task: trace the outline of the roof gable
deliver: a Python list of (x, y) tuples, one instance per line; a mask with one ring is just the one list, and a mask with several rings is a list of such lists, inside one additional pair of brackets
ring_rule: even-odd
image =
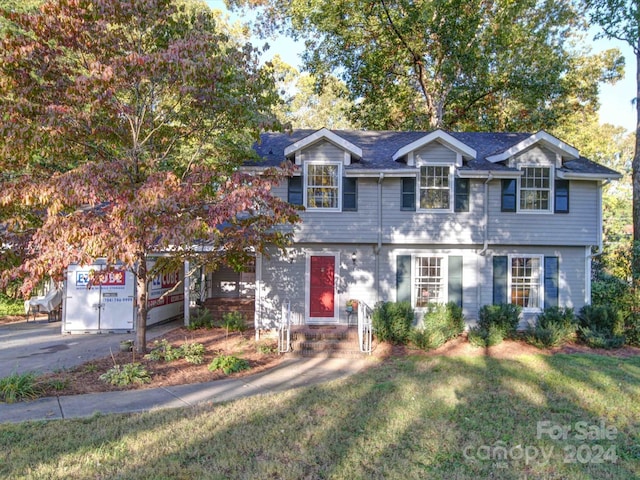
[(545, 146), (557, 154), (569, 160), (574, 160), (580, 158), (578, 150), (544, 131), (541, 130), (536, 133), (523, 140), (504, 151), (498, 154), (490, 155), (485, 158), (492, 163), (502, 162), (520, 153), (534, 145), (541, 144)]
[(290, 156), (311, 145), (320, 141), (325, 140), (341, 148), (350, 154), (358, 158), (362, 158), (362, 149), (340, 136), (325, 128), (323, 128), (289, 145), (283, 150), (286, 157)]
[(445, 132), (439, 129), (438, 129), (404, 146), (396, 151), (392, 158), (395, 162), (402, 157), (432, 142), (436, 141), (444, 145), (463, 157), (469, 159), (475, 159), (477, 154), (476, 150)]

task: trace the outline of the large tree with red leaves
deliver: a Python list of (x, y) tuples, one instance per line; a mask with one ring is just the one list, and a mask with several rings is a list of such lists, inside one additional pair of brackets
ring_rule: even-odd
[(280, 226), (298, 220), (292, 207), (272, 195), (271, 187), (285, 172), (272, 170), (251, 176), (237, 168), (252, 155), (251, 145), (261, 130), (276, 127), (269, 112), (277, 97), (271, 81), (258, 64), (256, 52), (221, 33), (207, 7), (181, 4), (167, 0), (51, 0), (34, 13), (0, 12), (5, 21), (0, 47), (0, 242), (3, 246), (3, 282), (23, 279), (23, 293), (27, 295), (42, 277), (60, 275), (70, 263), (88, 264), (99, 258), (133, 269), (137, 279), (137, 350), (145, 350), (148, 283), (158, 271), (147, 271), (147, 255), (162, 252), (164, 260), (156, 268), (170, 269), (197, 256), (197, 263), (242, 265), (254, 249), (260, 251), (266, 244), (286, 245), (290, 237)]

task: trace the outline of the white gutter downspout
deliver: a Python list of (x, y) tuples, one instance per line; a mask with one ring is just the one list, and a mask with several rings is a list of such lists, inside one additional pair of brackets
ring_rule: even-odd
[(484, 255), (488, 247), (488, 183), (494, 178), (490, 172), (484, 184), (484, 201), (483, 224), (483, 246), (482, 250), (477, 255)]
[(484, 197), (483, 225), (483, 247), (477, 255), (476, 274), (477, 310), (479, 311), (482, 299), (481, 296), (481, 290), (480, 286), (483, 284), (481, 276), (481, 271), (483, 271), (483, 265), (480, 265), (481, 257), (484, 256), (488, 248), (488, 200), (489, 182), (494, 178), (490, 172), (484, 184), (484, 189), (483, 193)]
[(381, 297), (380, 286), (380, 256), (382, 245), (382, 217), (383, 213), (382, 184), (385, 177), (384, 173), (380, 171), (378, 179), (378, 221), (377, 244), (374, 250), (376, 261), (376, 303), (380, 301)]

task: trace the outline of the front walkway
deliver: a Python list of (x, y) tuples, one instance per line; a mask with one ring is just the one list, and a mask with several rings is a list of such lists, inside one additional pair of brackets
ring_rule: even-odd
[(275, 393), (344, 378), (377, 363), (370, 357), (355, 358), (312, 358), (286, 359), (276, 367), (256, 375), (237, 378), (231, 378), (205, 383), (146, 389), (43, 398), (32, 401), (10, 404), (0, 403), (0, 423), (13, 423), (36, 420), (49, 420), (88, 417), (98, 413), (102, 414), (143, 412), (169, 408), (188, 407), (206, 403), (218, 403), (256, 395)]

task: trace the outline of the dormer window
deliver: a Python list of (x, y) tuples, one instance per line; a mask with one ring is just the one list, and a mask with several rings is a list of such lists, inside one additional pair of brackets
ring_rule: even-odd
[(520, 167), (522, 174), (518, 179), (502, 179), (501, 212), (535, 213), (549, 213), (554, 212), (554, 204), (556, 204), (556, 213), (569, 213), (569, 182), (554, 179), (555, 172), (553, 167), (529, 166)]
[(304, 166), (304, 203), (307, 209), (340, 210), (341, 190), (340, 192), (342, 175), (340, 163), (321, 163), (307, 162)]
[(420, 209), (429, 210), (450, 210), (451, 200), (451, 184), (452, 174), (450, 166), (438, 166), (430, 165), (420, 167), (420, 188), (419, 186)]
[(522, 167), (523, 174), (520, 178), (520, 199), (519, 203), (520, 211), (551, 211), (552, 186), (551, 177), (552, 169), (549, 167)]

